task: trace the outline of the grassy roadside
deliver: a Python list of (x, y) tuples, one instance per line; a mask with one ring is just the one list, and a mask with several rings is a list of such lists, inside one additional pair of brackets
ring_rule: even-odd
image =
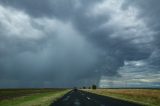
[(27, 96), (17, 97), (12, 99), (4, 100), (0, 101), (0, 106), (49, 106), (49, 104), (50, 104), (57, 99), (61, 97), (68, 92), (70, 91), (68, 90), (64, 90), (62, 91), (54, 92), (40, 93), (28, 95)]
[(160, 90), (146, 89), (99, 89), (95, 90), (84, 90), (86, 91), (100, 95), (107, 96), (108, 96), (119, 99), (129, 101), (134, 102), (148, 106), (159, 106), (160, 102)]

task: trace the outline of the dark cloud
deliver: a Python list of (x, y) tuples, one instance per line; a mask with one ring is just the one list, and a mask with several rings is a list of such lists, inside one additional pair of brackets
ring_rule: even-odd
[(145, 20), (146, 25), (151, 29), (154, 31), (154, 35), (153, 36), (154, 38), (154, 42), (151, 42), (155, 45), (154, 46), (153, 48), (155, 49), (151, 56), (152, 65), (154, 65), (159, 66), (160, 64), (158, 61), (159, 61), (159, 56), (160, 42), (159, 44), (160, 40), (160, 31), (159, 33), (160, 27), (160, 23), (159, 25), (160, 19), (160, 14), (157, 13), (160, 11), (160, 6), (159, 8), (160, 1), (156, 0), (152, 1), (151, 0), (147, 1), (143, 0), (139, 1), (134, 1), (128, 0), (124, 3), (123, 8), (125, 9), (129, 7), (127, 6), (133, 6), (137, 7), (140, 11), (139, 15), (136, 17), (141, 18), (144, 20)]
[(29, 14), (35, 17), (46, 16), (56, 17), (62, 19), (69, 19), (70, 17), (74, 17), (74, 15), (79, 13), (79, 11), (84, 10), (96, 2), (103, 1), (101, 0), (70, 0), (39, 0), (33, 0), (35, 1), (29, 0), (11, 0), (13, 1), (7, 0), (0, 0), (0, 2), (4, 5), (8, 6), (13, 6), (15, 8), (20, 9), (27, 12)]
[[(121, 1), (103, 0), (40, 0), (0, 0), (0, 34), (0, 70), (2, 74), (0, 74), (1, 87), (7, 86), (14, 87), (65, 87), (78, 85), (79, 86), (86, 85), (94, 83), (98, 84), (102, 76), (120, 76), (119, 71), (120, 67), (125, 67), (125, 61), (137, 61), (144, 60), (154, 67), (159, 66), (159, 60), (153, 58), (159, 53), (159, 21), (158, 14), (159, 9), (158, 5), (158, 0), (153, 1), (155, 2), (140, 0), (142, 1), (134, 1), (126, 0), (125, 2)], [(149, 5), (151, 4), (155, 5), (155, 8)], [(6, 84), (8, 81), (9, 85)]]

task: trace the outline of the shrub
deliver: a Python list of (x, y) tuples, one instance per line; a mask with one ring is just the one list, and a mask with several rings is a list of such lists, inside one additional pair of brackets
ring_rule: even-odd
[(92, 89), (96, 89), (98, 87), (96, 85), (92, 85)]

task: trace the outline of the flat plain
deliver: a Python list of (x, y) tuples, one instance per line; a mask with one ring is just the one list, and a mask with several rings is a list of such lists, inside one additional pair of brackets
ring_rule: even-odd
[(142, 105), (151, 106), (159, 106), (160, 104), (160, 89), (95, 89), (97, 90), (86, 89), (85, 91), (93, 93), (100, 95), (111, 97), (118, 99), (129, 101), (142, 104)]
[[(0, 106), (49, 106), (53, 103), (61, 98), (65, 98), (67, 94), (72, 90), (70, 89), (0, 89)], [(104, 96), (106, 96), (102, 98), (108, 97), (110, 98), (105, 100), (112, 100), (111, 98), (119, 100), (122, 100), (128, 102), (136, 103), (147, 106), (159, 106), (160, 102), (160, 89), (94, 89), (96, 90), (90, 89), (81, 89), (80, 91), (86, 91), (83, 93), (86, 94), (86, 97), (85, 96), (82, 99), (81, 95), (79, 100), (84, 99), (85, 99), (86, 102), (83, 103), (89, 103), (92, 104), (90, 100), (90, 103), (86, 98), (87, 97), (93, 98), (94, 100), (94, 95), (92, 96), (92, 94), (95, 94), (96, 94), (95, 99), (97, 98), (101, 98), (100, 96)], [(76, 91), (73, 95), (72, 101), (66, 102), (68, 103), (72, 103), (70, 102), (74, 101), (74, 98), (78, 98), (78, 96), (73, 96), (75, 95), (79, 95), (78, 91), (77, 93)], [(96, 100), (96, 101), (100, 100), (101, 102), (101, 99), (99, 99)], [(84, 102), (83, 101), (79, 101), (82, 103)], [(85, 93), (86, 92), (90, 92), (88, 93)], [(88, 94), (90, 93), (93, 93), (91, 94)], [(101, 95), (99, 96), (97, 95)]]
[(68, 89), (0, 89), (0, 106), (49, 106), (49, 104), (50, 104), (57, 99), (61, 97), (69, 91)]

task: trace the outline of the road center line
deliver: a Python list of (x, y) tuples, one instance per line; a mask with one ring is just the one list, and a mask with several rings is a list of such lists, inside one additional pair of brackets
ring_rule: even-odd
[(80, 106), (80, 103), (78, 99), (76, 99), (74, 103), (75, 106)]
[(67, 97), (62, 100), (65, 101), (69, 101), (67, 100), (71, 97), (69, 96), (67, 96)]
[(88, 97), (87, 97), (88, 100), (92, 99)]

